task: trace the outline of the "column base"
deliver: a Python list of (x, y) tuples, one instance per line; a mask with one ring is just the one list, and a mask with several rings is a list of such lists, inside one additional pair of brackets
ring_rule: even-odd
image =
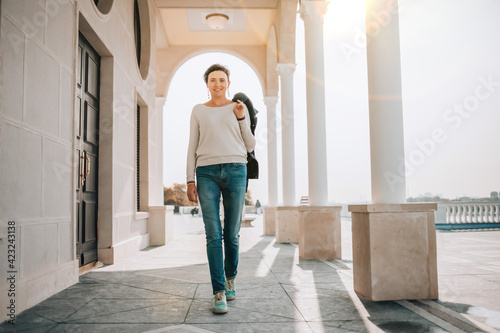
[(299, 214), (299, 259), (336, 259), (341, 258), (341, 220), (340, 213), (342, 206), (298, 206)]
[(298, 243), (299, 237), (299, 232), (298, 228), (299, 224), (299, 212), (298, 207), (294, 206), (283, 206), (279, 207), (276, 207), (276, 227), (275, 231), (276, 237), (276, 243)]
[(149, 216), (147, 226), (148, 232), (150, 236), (150, 245), (164, 245), (173, 239), (173, 214), (174, 206), (149, 206)]
[(98, 260), (104, 264), (108, 265), (112, 264), (116, 264), (122, 261), (132, 255), (150, 246), (150, 234), (146, 233), (129, 239), (117, 244), (116, 244), (109, 248), (98, 249)]
[(349, 205), (349, 210), (352, 214), (353, 262), (353, 279), (355, 292), (360, 296), (366, 299), (376, 301), (418, 299), (438, 299), (437, 263), (436, 252), (436, 236), (434, 216), (434, 211), (438, 209), (436, 203), (425, 203), (423, 204), (383, 204)]
[(277, 207), (264, 207), (263, 220), (264, 218), (264, 235), (271, 236), (275, 236), (276, 234), (276, 213)]

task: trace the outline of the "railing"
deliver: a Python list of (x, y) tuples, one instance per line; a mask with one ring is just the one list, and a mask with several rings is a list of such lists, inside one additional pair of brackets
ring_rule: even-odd
[(453, 204), (446, 207), (446, 223), (496, 223), (500, 222), (500, 204), (484, 204), (467, 203), (463, 204)]
[(460, 203), (439, 203), (435, 218), (436, 216), (436, 229), (473, 229), (496, 228), (500, 228), (500, 203), (486, 202), (464, 202)]

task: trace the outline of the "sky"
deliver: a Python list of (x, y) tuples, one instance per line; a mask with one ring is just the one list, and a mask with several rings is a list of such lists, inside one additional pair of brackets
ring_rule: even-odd
[[(450, 198), (465, 196), (478, 197), (489, 196), (491, 191), (500, 191), (500, 61), (500, 48), (497, 39), (500, 23), (496, 16), (500, 11), (500, 3), (496, 0), (441, 0), (437, 2), (428, 0), (400, 0), (400, 31), (407, 198), (428, 193)], [(365, 13), (363, 0), (332, 0), (324, 19), (325, 72), (328, 187), (329, 203), (367, 202), (371, 201), (368, 101), (366, 61), (366, 43), (371, 37), (365, 35)], [(208, 101), (207, 90), (201, 76), (212, 63), (227, 65), (231, 71), (230, 96), (240, 91), (245, 92), (252, 100), (259, 113), (256, 154), (260, 164), (260, 180), (250, 180), (249, 189), (255, 199), (267, 204), (267, 170), (266, 109), (263, 102), (262, 88), (255, 72), (243, 61), (226, 53), (207, 53), (188, 60), (178, 69), (170, 85), (164, 110), (164, 186), (185, 182), (185, 168), (189, 130), (189, 118), (193, 105)], [(294, 77), (296, 188), (296, 199), (307, 195), (307, 149), (304, 35), (303, 21), (297, 17), (296, 70)], [(278, 127), (278, 144), (279, 202), (282, 203), (281, 154), (280, 130)], [(380, 20), (381, 16), (376, 13), (368, 13), (370, 20)], [(277, 114), (279, 118), (281, 106), (278, 101)]]

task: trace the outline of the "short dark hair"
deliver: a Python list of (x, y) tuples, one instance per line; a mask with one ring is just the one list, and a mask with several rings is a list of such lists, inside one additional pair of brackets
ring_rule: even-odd
[(208, 68), (204, 74), (204, 79), (205, 83), (208, 83), (208, 80), (209, 74), (215, 71), (223, 71), (227, 76), (229, 81), (230, 72), (229, 69), (222, 65), (218, 64), (213, 64)]

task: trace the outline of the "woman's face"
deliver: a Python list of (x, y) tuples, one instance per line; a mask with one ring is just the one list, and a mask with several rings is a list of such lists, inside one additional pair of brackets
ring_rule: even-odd
[(223, 71), (214, 71), (209, 74), (208, 78), (207, 87), (210, 91), (212, 97), (221, 97), (225, 96), (227, 88), (228, 88), (230, 84), (230, 80), (229, 82), (227, 76)]

